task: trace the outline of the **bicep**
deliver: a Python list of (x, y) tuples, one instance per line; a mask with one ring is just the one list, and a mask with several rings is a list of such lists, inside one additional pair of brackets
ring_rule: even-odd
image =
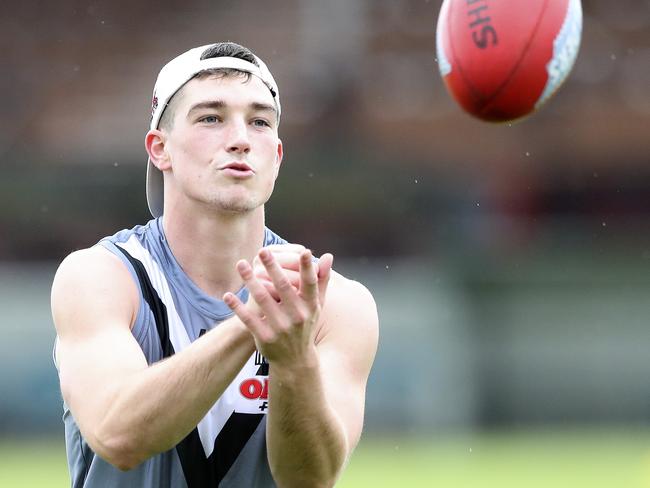
[(136, 314), (138, 303), (138, 291), (128, 271), (117, 258), (100, 249), (93, 248), (73, 254), (61, 264), (54, 281), (52, 291), (52, 310), (58, 338), (56, 353), (62, 393), (65, 400), (83, 431), (89, 426), (97, 424), (120, 380), (135, 371), (146, 368), (147, 364), (142, 352), (132, 335), (130, 328)]
[(324, 389), (329, 402), (344, 426), (351, 451), (359, 441), (363, 425), (366, 384), (377, 348), (378, 336), (378, 322), (375, 304), (369, 292), (359, 284), (350, 282), (345, 287), (353, 287), (343, 293), (335, 292), (333, 297), (330, 289), (327, 303), (331, 305), (326, 311), (327, 329), (317, 346), (319, 353)]

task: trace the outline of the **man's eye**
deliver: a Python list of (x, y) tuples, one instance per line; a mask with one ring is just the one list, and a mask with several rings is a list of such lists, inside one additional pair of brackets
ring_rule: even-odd
[(200, 122), (211, 123), (216, 123), (218, 120), (219, 119), (215, 116), (211, 115), (209, 116), (201, 117)]
[(266, 120), (262, 119), (255, 119), (253, 123), (254, 123), (255, 126), (262, 127), (269, 127), (270, 125)]

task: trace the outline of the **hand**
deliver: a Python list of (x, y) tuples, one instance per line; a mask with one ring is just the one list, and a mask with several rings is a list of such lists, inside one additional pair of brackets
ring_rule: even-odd
[[(297, 244), (276, 244), (265, 247), (267, 250), (273, 253), (275, 260), (284, 271), (293, 287), (298, 291), (300, 278), (299, 268), (300, 264), (300, 254), (306, 250), (304, 246)], [(280, 297), (274, 285), (272, 280), (258, 255), (256, 255), (252, 264), (254, 276), (260, 281), (275, 300), (276, 302), (280, 302)]]
[(308, 354), (313, 351), (316, 327), (324, 302), (333, 259), (332, 254), (326, 254), (321, 257), (317, 266), (312, 261), (312, 253), (308, 250), (301, 251), (299, 258), (299, 281), (297, 290), (292, 284), (286, 272), (282, 269), (270, 250), (262, 248), (257, 255), (267, 272), (280, 299), (279, 304), (267, 289), (254, 274), (252, 266), (245, 259), (237, 262), (237, 269), (249, 290), (252, 303), (244, 304), (232, 293), (226, 293), (223, 299), (249, 330), (254, 337), (258, 350), (272, 363), (279, 363), (290, 366), (298, 364), (307, 359)]

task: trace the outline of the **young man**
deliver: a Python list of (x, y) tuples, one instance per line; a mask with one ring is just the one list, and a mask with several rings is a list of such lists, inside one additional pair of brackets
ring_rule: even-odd
[(271, 195), (284, 153), (277, 131), (281, 110), (277, 85), (264, 63), (245, 48), (232, 42), (194, 48), (169, 62), (159, 74), (154, 91), (151, 125), (144, 142), (148, 153), (147, 198), (154, 220), (104, 239), (91, 248), (75, 252), (63, 261), (53, 282), (52, 305), (57, 334), (55, 354), (64, 401), (66, 444), (73, 487), (322, 487), (333, 486), (361, 435), (366, 382), (377, 346), (377, 313), (372, 297), (363, 286), (331, 271), (332, 255), (326, 254), (317, 260), (302, 246), (287, 243), (264, 226), (264, 204)]

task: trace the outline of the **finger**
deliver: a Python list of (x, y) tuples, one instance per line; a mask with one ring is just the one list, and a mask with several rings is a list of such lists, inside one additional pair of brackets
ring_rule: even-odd
[(268, 278), (260, 277), (258, 276), (257, 278), (276, 302), (280, 302), (280, 297), (276, 290), (274, 285), (270, 279)]
[[(299, 271), (299, 264), (300, 254), (299, 252), (295, 252), (273, 251), (268, 248), (265, 248), (273, 253), (274, 258), (280, 267), (284, 269), (289, 269), (295, 271)], [(259, 268), (263, 268), (263, 264), (258, 256), (256, 256), (253, 261), (253, 266), (255, 269)]]
[(273, 252), (288, 252), (300, 254), (301, 252), (305, 250), (305, 246), (298, 244), (287, 243), (285, 244), (273, 244), (264, 247)]
[(284, 269), (290, 269), (295, 271), (299, 270), (300, 253), (295, 252), (288, 253), (282, 252), (274, 253), (274, 258), (280, 267)]
[[(263, 283), (266, 287), (268, 282), (269, 286), (273, 286), (273, 283), (265, 267), (260, 266), (254, 269), (254, 273), (255, 277)], [(300, 274), (298, 271), (288, 270), (283, 268), (284, 273), (288, 278), (294, 288), (297, 290), (299, 289), (300, 281)]]
[(284, 271), (279, 266), (275, 260), (273, 254), (267, 250), (263, 249), (258, 253), (270, 277), (281, 300), (283, 310), (291, 319), (293, 323), (302, 322), (303, 318), (300, 312), (299, 297), (297, 291), (292, 285)]
[(263, 248), (258, 254), (266, 272), (273, 283), (280, 297), (285, 301), (289, 301), (298, 297), (287, 275), (277, 262), (273, 253)]
[(228, 292), (223, 295), (223, 300), (228, 306), (237, 316), (240, 320), (255, 337), (259, 337), (263, 333), (264, 325), (260, 317), (255, 314), (234, 294), (230, 292)]
[(300, 265), (300, 290), (301, 294), (306, 301), (312, 308), (318, 305), (318, 300), (319, 296), (318, 289), (318, 280), (316, 268), (315, 268), (311, 251), (307, 250), (301, 254)]
[(248, 289), (250, 295), (255, 301), (266, 317), (273, 319), (277, 318), (279, 311), (277, 302), (276, 302), (263, 285), (253, 274), (250, 264), (245, 260), (241, 260), (237, 263), (236, 268)]
[(333, 254), (327, 253), (321, 256), (318, 261), (318, 281), (319, 297), (321, 305), (325, 304), (324, 303), (327, 289), (331, 275), (332, 266), (333, 262)]
[[(299, 258), (300, 253), (304, 251), (305, 247), (301, 245), (297, 244), (274, 244), (263, 247), (273, 253), (276, 257), (281, 256), (288, 261), (293, 257), (295, 259)], [(259, 261), (258, 255), (256, 256), (254, 261)]]

